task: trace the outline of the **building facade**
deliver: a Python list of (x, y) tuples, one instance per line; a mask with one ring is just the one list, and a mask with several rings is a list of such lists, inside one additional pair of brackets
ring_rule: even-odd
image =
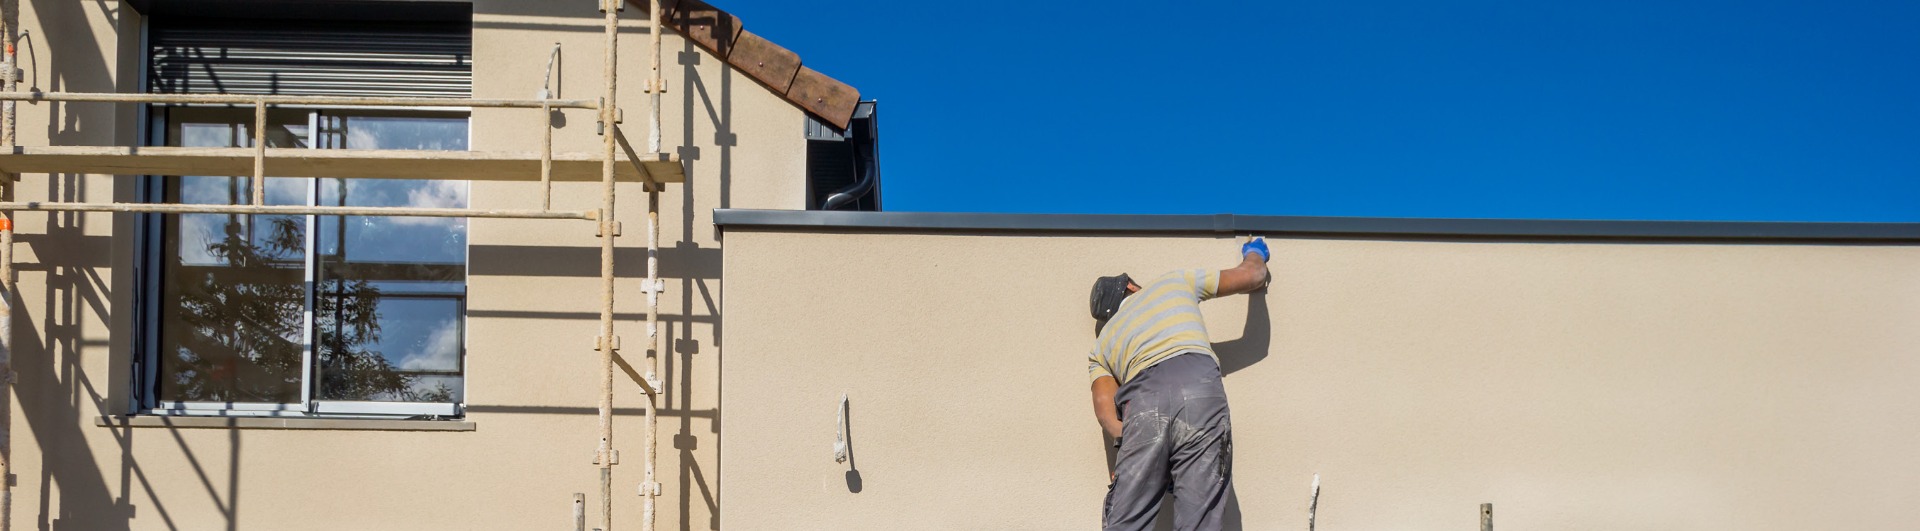
[[(331, 216), (256, 216), (20, 212), (13, 417), (14, 529), (525, 529), (570, 526), (574, 493), (587, 493), (589, 521), (597, 522), (599, 243), (594, 224), (575, 221)], [(21, 2), (23, 91), (294, 94), (596, 99), (602, 88), (602, 14), (593, 2)], [(809, 205), (808, 128), (810, 111), (707, 48), (672, 30), (663, 35), (662, 145), (681, 161), (688, 179), (660, 194), (661, 370), (658, 527), (665, 529), (718, 527), (719, 238), (708, 217), (718, 207), (801, 209)], [(463, 109), (289, 108), (269, 112), (268, 147), (538, 151), (548, 124), (555, 152), (594, 153), (601, 147), (595, 110)], [(43, 102), (18, 106), (20, 146), (249, 146), (251, 108)], [(636, 381), (646, 365), (644, 294), (647, 195), (639, 183), (620, 183), (617, 331), (630, 344), (619, 355), (613, 447), (626, 455), (614, 468), (615, 525), (639, 529), (643, 392)], [(538, 182), (269, 178), (266, 204), (538, 209), (542, 192)], [(24, 174), (16, 196), (22, 201), (246, 203), (247, 178)], [(644, 142), (649, 16), (642, 2), (625, 7), (620, 27), (622, 127)], [(563, 182), (553, 186), (554, 209), (597, 209), (599, 184)]]
[[(1227, 375), (1236, 428), (1237, 527), (1274, 530), (1304, 525), (1310, 478), (1322, 476), (1321, 527), (1466, 529), (1490, 501), (1503, 527), (1725, 529), (1897, 528), (1920, 518), (1901, 496), (1920, 488), (1920, 463), (1908, 457), (1920, 402), (1903, 398), (1920, 370), (1920, 226), (1847, 224), (1662, 224), (1202, 217), (983, 216), (811, 211), (878, 207), (872, 107), (835, 106), (852, 87), (824, 84), (791, 53), (743, 30), (739, 18), (696, 2), (672, 2), (663, 43), (662, 143), (687, 176), (660, 194), (658, 529), (1083, 529), (1095, 524), (1111, 455), (1088, 411), (1084, 355), (1094, 330), (1082, 297), (1095, 276), (1231, 265), (1239, 236), (1273, 238), (1275, 283), (1264, 292), (1203, 305)], [(11, 405), (12, 527), (46, 529), (572, 529), (576, 492), (597, 521), (600, 240), (592, 224), (558, 220), (19, 212)], [(381, 95), (591, 99), (601, 97), (602, 14), (592, 2), (230, 2), (214, 0), (76, 2), (31, 0), (18, 6), (23, 91)], [(595, 153), (603, 144), (594, 110), (281, 107), (268, 113), (266, 144), (274, 148), (535, 151), (550, 130), (555, 152)], [(618, 185), (615, 334), (624, 338), (614, 382), (614, 526), (639, 529), (645, 366), (647, 192), (633, 181)], [(255, 132), (249, 108), (43, 102), (18, 106), (20, 146), (246, 147)], [(269, 205), (530, 209), (542, 205), (542, 186), (530, 178), (463, 181), (271, 177), (262, 191)], [(254, 191), (245, 177), (27, 173), (18, 201), (240, 203)], [(646, 5), (628, 5), (620, 25), (622, 127), (642, 131), (649, 24)], [(597, 209), (599, 184), (556, 182), (554, 209)]]

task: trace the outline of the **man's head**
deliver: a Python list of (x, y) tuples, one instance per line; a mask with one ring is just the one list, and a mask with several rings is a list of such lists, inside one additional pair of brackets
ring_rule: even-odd
[(1115, 276), (1100, 277), (1094, 284), (1090, 296), (1090, 308), (1092, 316), (1097, 320), (1104, 321), (1113, 316), (1126, 296), (1139, 290), (1139, 286), (1133, 282), (1129, 276), (1123, 273)]

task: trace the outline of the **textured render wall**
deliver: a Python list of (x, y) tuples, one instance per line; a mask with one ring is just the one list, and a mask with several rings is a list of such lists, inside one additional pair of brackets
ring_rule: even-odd
[[(661, 194), (661, 274), (668, 281), (661, 302), (664, 357), (660, 369), (666, 385), (659, 431), (660, 529), (711, 529), (718, 525), (719, 359), (720, 243), (710, 221), (714, 207), (804, 209), (804, 113), (670, 31), (664, 38), (662, 67), (669, 89), (663, 100), (663, 146), (687, 161), (688, 181)], [(469, 325), (469, 417), (498, 445), (460, 459), (470, 464), (487, 462), (493, 454), (514, 456), (513, 487), (463, 508), (493, 528), (526, 528), (566, 514), (571, 493), (584, 492), (597, 504), (597, 472), (589, 465), (596, 444), (599, 354), (591, 349), (599, 324), (599, 243), (589, 222), (477, 220), (472, 225)], [(553, 42), (563, 43), (557, 97), (594, 99), (602, 95), (602, 31), (594, 2), (549, 3), (493, 0), (475, 3), (476, 97), (531, 97), (538, 91)], [(641, 516), (637, 486), (642, 480), (642, 393), (635, 380), (647, 367), (644, 292), (647, 196), (637, 184), (619, 188), (618, 216), (624, 225), (620, 246), (616, 333), (623, 337), (622, 366), (616, 376), (616, 445), (623, 461), (615, 468), (616, 528), (634, 529)], [(635, 149), (646, 150), (647, 32), (638, 20), (620, 39), (622, 125)], [(538, 111), (479, 111), (473, 131), (474, 149), (538, 149)], [(600, 151), (593, 110), (569, 111), (555, 133), (557, 151)], [(487, 208), (537, 208), (538, 185), (474, 184), (473, 206)], [(555, 208), (598, 208), (599, 184), (558, 184)], [(501, 517), (526, 518), (527, 527), (494, 524)], [(621, 16), (639, 18), (645, 9), (628, 7)], [(501, 484), (491, 477), (474, 476), (474, 484)]]
[[(599, 356), (591, 347), (599, 322), (598, 245), (589, 222), (477, 220), (471, 223), (467, 395), (476, 431), (463, 433), (95, 427), (97, 416), (127, 412), (132, 299), (131, 216), (19, 214), (22, 305), (16, 316), (21, 346), (15, 356), (20, 383), (14, 396), (15, 526), (60, 529), (528, 529), (568, 527), (571, 493), (582, 492), (597, 505), (597, 472), (590, 463), (595, 449)], [(666, 37), (665, 144), (688, 162), (690, 182), (662, 193), (663, 330), (668, 348), (661, 370), (668, 389), (660, 422), (660, 529), (711, 529), (718, 523), (718, 313), (720, 253), (709, 219), (713, 207), (798, 208), (804, 205), (802, 112), (670, 33)], [(559, 98), (599, 98), (602, 37), (593, 2), (475, 1), (475, 96), (532, 97), (540, 86), (551, 45), (563, 42)], [(34, 43), (21, 48), (30, 81), (43, 90), (136, 91), (138, 15), (115, 2), (21, 1)], [(646, 194), (624, 184), (620, 189), (619, 334), (624, 337), (623, 363), (637, 372), (646, 370), (643, 292)], [(22, 145), (131, 144), (137, 122), (131, 109), (91, 103), (63, 106), (49, 125), (46, 103), (21, 109)], [(617, 377), (616, 447), (623, 451), (614, 486), (618, 529), (638, 528), (642, 394), (625, 371)], [(637, 148), (645, 149), (646, 28), (639, 9), (628, 8), (620, 43), (626, 127)], [(539, 117), (535, 110), (476, 111), (471, 136), (474, 149), (538, 150)], [(131, 180), (100, 176), (26, 175), (21, 199), (132, 200)], [(478, 208), (535, 208), (539, 202), (537, 184), (474, 184), (471, 205)], [(574, 111), (555, 121), (557, 150), (598, 152), (592, 111)], [(561, 184), (556, 187), (556, 208), (597, 208), (598, 184)]]
[[(125, 409), (131, 335), (116, 333), (131, 326), (130, 299), (130, 269), (131, 247), (113, 236), (130, 231), (131, 217), (94, 214), (15, 213), (19, 300), (14, 310), (14, 365), (18, 382), (9, 400), (13, 474), (12, 525), (17, 529), (67, 529), (164, 528), (170, 520), (177, 528), (216, 528), (220, 512), (209, 501), (213, 495), (195, 477), (223, 478), (228, 459), (209, 457), (214, 440), (179, 441), (160, 431), (125, 433), (93, 427), (100, 413)], [(20, 1), (19, 25), (32, 34), (19, 48), (21, 66), (26, 72), (23, 88), (47, 91), (97, 91), (134, 90), (133, 77), (120, 73), (137, 70), (136, 39), (121, 39), (119, 35), (138, 35), (138, 17), (114, 2)], [(135, 141), (134, 110), (102, 103), (43, 104), (19, 106), (18, 141), (21, 145), (116, 145)], [(131, 198), (131, 184), (105, 176), (28, 174), (23, 177), (15, 196), (21, 201), (44, 200), (104, 202)], [(153, 482), (178, 482), (180, 493), (166, 509), (143, 499)], [(171, 448), (177, 465), (147, 467), (121, 457)], [(181, 460), (189, 448), (203, 457), (197, 465)]]
[[(1311, 475), (1321, 473), (1320, 529), (1474, 529), (1478, 503), (1492, 502), (1501, 529), (1889, 529), (1909, 527), (1920, 513), (1907, 499), (1920, 486), (1914, 385), (1920, 369), (1920, 247), (1290, 239), (1274, 241), (1276, 282), (1265, 293), (1206, 302), (1202, 307), (1224, 359), (1236, 430), (1237, 523), (1246, 529), (1302, 529)], [(1084, 301), (1092, 278), (1124, 271), (1140, 276), (1176, 268), (1229, 266), (1237, 246), (1225, 238), (1122, 235), (943, 235), (769, 232), (730, 228), (726, 237), (728, 359), (723, 370), (725, 529), (1084, 529), (1096, 526), (1108, 459), (1089, 409), (1084, 359), (1093, 330)], [(832, 457), (836, 401), (848, 393), (856, 481)]]

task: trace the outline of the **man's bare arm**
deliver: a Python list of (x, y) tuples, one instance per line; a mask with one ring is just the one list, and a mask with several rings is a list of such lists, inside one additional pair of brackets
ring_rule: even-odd
[(1116, 380), (1110, 376), (1102, 376), (1092, 382), (1091, 388), (1094, 411), (1096, 419), (1103, 429), (1111, 436), (1117, 438), (1121, 436), (1121, 424), (1114, 398), (1118, 386)]
[(1249, 293), (1265, 286), (1270, 282), (1270, 273), (1266, 265), (1267, 261), (1258, 253), (1249, 252), (1243, 256), (1243, 261), (1236, 267), (1221, 271), (1217, 296), (1225, 296)]

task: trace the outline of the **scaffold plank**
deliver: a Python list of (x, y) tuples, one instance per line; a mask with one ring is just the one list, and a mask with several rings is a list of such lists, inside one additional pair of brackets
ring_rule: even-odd
[[(539, 182), (541, 173), (539, 152), (387, 150), (267, 148), (264, 173), (271, 177), (330, 177)], [(248, 176), (253, 174), (254, 150), (250, 148), (208, 148), (91, 146), (21, 147), (0, 151), (0, 173), (66, 173), (132, 175), (215, 175)], [(652, 179), (666, 183), (685, 182), (685, 173), (676, 156), (664, 154), (642, 154), (638, 167), (623, 156), (616, 166), (616, 180), (623, 182), (645, 182), (650, 178), (638, 168), (643, 166)], [(595, 182), (601, 180), (601, 161), (597, 155), (578, 153), (553, 154), (552, 180), (562, 182)]]

